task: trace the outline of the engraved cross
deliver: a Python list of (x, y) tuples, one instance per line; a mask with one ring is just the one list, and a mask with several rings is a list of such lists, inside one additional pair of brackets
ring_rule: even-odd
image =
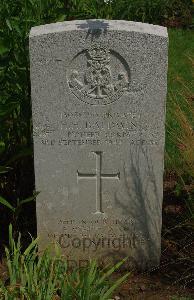
[(94, 213), (103, 213), (102, 202), (102, 179), (120, 179), (120, 172), (118, 172), (114, 174), (108, 174), (102, 173), (101, 168), (102, 170), (102, 153), (104, 152), (98, 151), (94, 152), (92, 152), (96, 154), (96, 172), (94, 173), (82, 173), (78, 171), (77, 172), (77, 176), (78, 180), (81, 179), (94, 178), (96, 181), (96, 212)]

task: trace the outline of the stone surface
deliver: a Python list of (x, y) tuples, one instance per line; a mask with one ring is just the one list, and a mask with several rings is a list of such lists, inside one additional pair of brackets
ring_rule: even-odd
[(98, 258), (100, 262), (119, 260), (127, 256), (129, 266), (144, 269), (158, 264), (160, 259), (162, 212), (164, 147), (165, 137), (165, 102), (167, 86), (167, 62), (168, 38), (166, 28), (147, 24), (123, 21), (89, 20), (85, 21), (72, 21), (41, 26), (32, 28), (30, 35), (30, 49), (33, 123), (34, 137), (34, 155), (36, 188), (40, 193), (37, 198), (37, 226), (41, 250), (49, 243), (55, 241), (60, 245), (65, 255), (72, 264), (79, 265), (85, 264), (89, 258)]

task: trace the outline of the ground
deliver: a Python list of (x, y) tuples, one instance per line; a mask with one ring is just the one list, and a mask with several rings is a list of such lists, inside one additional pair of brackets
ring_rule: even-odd
[(138, 300), (164, 300), (171, 299), (169, 300), (177, 299), (174, 297), (190, 297), (190, 299), (194, 299), (194, 290), (188, 288), (184, 289), (181, 287), (174, 286), (166, 282), (162, 282), (161, 277), (157, 275), (133, 275), (122, 287), (114, 299), (121, 300), (129, 299)]

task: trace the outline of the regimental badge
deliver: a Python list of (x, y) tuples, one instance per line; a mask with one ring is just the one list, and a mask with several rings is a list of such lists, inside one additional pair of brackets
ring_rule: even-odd
[(76, 97), (82, 101), (91, 105), (104, 105), (109, 104), (115, 101), (121, 97), (125, 92), (129, 90), (130, 71), (127, 62), (117, 52), (109, 50), (109, 49), (106, 45), (99, 43), (93, 43), (90, 48), (83, 51), (75, 56), (71, 63), (70, 67), (70, 71), (68, 73), (68, 83), (71, 90)]

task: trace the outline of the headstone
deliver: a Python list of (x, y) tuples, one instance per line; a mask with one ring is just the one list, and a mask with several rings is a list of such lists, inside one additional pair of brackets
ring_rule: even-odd
[(164, 154), (165, 130), (165, 101), (167, 89), (167, 59), (168, 42), (167, 29), (159, 26), (125, 21), (87, 20), (78, 20), (46, 25), (32, 28), (30, 36), (31, 81), (34, 140), (34, 157), (36, 190), (40, 192), (37, 198), (37, 231), (40, 238), (39, 249), (43, 249), (51, 242), (57, 242), (69, 262), (79, 266), (94, 258), (104, 263), (128, 257), (129, 266), (143, 269), (158, 265), (160, 257), (161, 239)]

